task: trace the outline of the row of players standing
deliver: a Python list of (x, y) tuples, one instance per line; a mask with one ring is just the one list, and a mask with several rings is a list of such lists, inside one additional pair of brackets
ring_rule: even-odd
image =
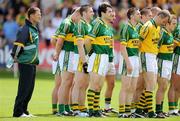
[[(101, 112), (99, 103), (100, 99), (100, 94), (105, 76), (107, 80), (107, 88), (105, 98), (106, 102), (106, 111), (109, 111), (112, 92), (114, 85), (114, 80), (115, 70), (113, 62), (113, 32), (111, 26), (115, 15), (110, 4), (108, 3), (102, 3), (99, 7), (98, 12), (99, 16), (90, 23), (94, 13), (91, 6), (87, 5), (82, 6), (74, 11), (72, 15), (64, 20), (57, 31), (55, 36), (53, 36), (52, 42), (55, 44), (56, 48), (53, 58), (57, 62), (52, 65), (58, 65), (54, 68), (54, 73), (57, 72), (58, 67), (60, 67), (60, 75), (62, 79), (59, 90), (57, 88), (53, 91), (58, 93), (58, 115), (73, 115), (71, 114), (79, 115), (101, 117), (103, 116)], [(172, 61), (172, 56), (173, 52), (172, 45), (173, 44), (171, 32), (176, 25), (177, 21), (174, 17), (171, 18), (169, 13), (163, 10), (153, 16), (155, 18), (143, 21), (145, 24), (137, 31), (135, 27), (137, 25), (139, 29), (140, 14), (138, 9), (134, 8), (130, 8), (127, 13), (128, 19), (129, 19), (128, 24), (124, 26), (121, 32), (121, 39), (122, 48), (121, 52), (123, 59), (120, 63), (120, 70), (122, 83), (119, 101), (119, 117), (125, 118), (130, 115), (131, 103), (139, 101), (134, 117), (144, 117), (142, 113), (145, 106), (148, 111), (148, 117), (164, 117), (161, 115), (162, 109), (162, 104), (158, 104), (159, 108), (159, 115), (157, 115), (153, 112), (152, 105), (154, 87), (157, 79), (157, 74), (160, 73), (160, 77), (164, 84), (164, 78), (169, 81), (169, 70), (166, 69), (164, 60)], [(139, 76), (139, 70), (143, 71), (144, 84), (142, 81), (139, 86), (142, 90), (138, 93), (134, 93), (137, 87), (138, 77), (143, 77), (141, 73)], [(85, 103), (86, 91), (89, 85), (87, 97), (88, 103), (88, 114), (86, 111)], [(53, 103), (53, 108), (56, 113), (57, 107), (57, 98)], [(143, 10), (145, 15), (151, 11), (148, 8)], [(160, 63), (159, 71), (158, 71), (157, 60), (157, 53)], [(164, 31), (163, 32), (159, 46), (158, 45), (160, 37), (160, 30)], [(160, 103), (163, 101), (163, 92), (157, 97), (162, 97)], [(142, 67), (139, 63), (139, 56), (140, 54)], [(160, 29), (160, 26), (165, 26), (166, 29)], [(174, 66), (177, 67), (175, 72), (178, 74), (178, 66)], [(72, 113), (69, 104), (72, 104)], [(139, 39), (139, 34), (141, 38), (141, 45)], [(176, 44), (179, 46), (178, 38)], [(159, 91), (161, 86), (165, 86), (160, 84)], [(140, 49), (141, 54), (138, 53)], [(148, 20), (151, 20), (146, 23), (145, 23)], [(167, 38), (168, 42), (165, 42)]]

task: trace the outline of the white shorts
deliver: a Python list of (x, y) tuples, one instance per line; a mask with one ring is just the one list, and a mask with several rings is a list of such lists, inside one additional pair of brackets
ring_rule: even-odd
[(114, 62), (109, 62), (107, 70), (106, 75), (115, 75), (116, 73), (115, 65)]
[[(76, 71), (81, 72), (83, 72), (83, 64), (81, 60), (80, 59), (79, 54), (74, 53), (74, 57), (73, 61), (74, 59), (73, 64), (73, 69), (76, 73)], [(88, 57), (87, 56), (87, 58), (88, 58)]]
[(145, 72), (155, 72), (153, 73), (158, 74), (157, 58), (157, 55), (150, 53), (141, 53), (141, 63), (142, 71)]
[(73, 62), (74, 52), (70, 51), (66, 51), (62, 50), (60, 54), (59, 59), (60, 71), (63, 72), (61, 71), (66, 71), (74, 73), (73, 68)]
[(174, 54), (173, 61), (173, 67), (172, 72), (178, 75), (180, 75), (180, 55), (176, 54)]
[(88, 68), (88, 72), (93, 72), (98, 74), (102, 76), (106, 76), (108, 66), (109, 60), (109, 56), (106, 54), (96, 54), (94, 53), (90, 56), (89, 61)]
[(159, 77), (168, 79), (169, 81), (171, 78), (172, 68), (173, 62), (171, 61), (160, 59), (158, 59), (158, 73)]
[(119, 74), (122, 75), (123, 75), (131, 77), (138, 77), (139, 75), (139, 57), (138, 56), (134, 56), (128, 57), (132, 67), (132, 73), (131, 74), (127, 74), (126, 64), (124, 59), (122, 55), (120, 56), (119, 69)]
[(59, 61), (52, 61), (52, 74), (56, 74), (56, 73), (60, 72)]

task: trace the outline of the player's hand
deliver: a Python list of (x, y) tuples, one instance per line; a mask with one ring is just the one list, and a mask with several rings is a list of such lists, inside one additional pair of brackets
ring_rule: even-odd
[(88, 73), (87, 69), (88, 67), (88, 63), (86, 61), (84, 64), (83, 62), (83, 67), (84, 73)]
[(131, 74), (133, 69), (132, 70), (132, 66), (131, 63), (127, 63), (126, 65), (127, 69), (127, 74)]
[(53, 55), (53, 59), (54, 61), (58, 61), (59, 55), (60, 54), (54, 53)]

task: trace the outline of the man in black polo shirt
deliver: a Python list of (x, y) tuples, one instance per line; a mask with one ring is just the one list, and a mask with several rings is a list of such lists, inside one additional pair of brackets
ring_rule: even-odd
[(38, 51), (39, 35), (38, 30), (36, 26), (37, 23), (40, 22), (41, 17), (41, 13), (39, 8), (35, 7), (32, 7), (28, 9), (27, 14), (27, 18), (25, 22), (25, 25), (21, 28), (19, 30), (17, 34), (17, 39), (14, 43), (14, 46), (11, 55), (14, 60), (14, 62), (17, 62), (18, 63), (19, 73), (19, 81), (18, 90), (15, 102), (13, 114), (13, 117), (32, 117), (33, 115), (28, 112), (27, 108), (33, 92), (35, 80), (36, 70), (36, 65), (40, 64), (39, 63), (38, 55)]

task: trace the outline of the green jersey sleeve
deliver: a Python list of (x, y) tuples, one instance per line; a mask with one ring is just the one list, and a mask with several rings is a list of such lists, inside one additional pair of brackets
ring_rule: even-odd
[(84, 28), (82, 22), (78, 22), (80, 23), (76, 24), (74, 34), (75, 35), (77, 39), (83, 39), (84, 37)]
[(126, 46), (127, 45), (128, 37), (128, 25), (124, 25), (120, 33), (120, 40), (121, 44)]
[(60, 25), (60, 27), (56, 30), (55, 35), (55, 36), (63, 38), (65, 38), (65, 37), (67, 34), (69, 30), (70, 26), (69, 22), (63, 21)]
[(91, 36), (91, 40), (92, 39), (96, 38), (98, 33), (100, 29), (100, 22), (99, 21), (95, 21), (93, 22), (92, 23), (92, 27), (88, 35), (90, 38)]

